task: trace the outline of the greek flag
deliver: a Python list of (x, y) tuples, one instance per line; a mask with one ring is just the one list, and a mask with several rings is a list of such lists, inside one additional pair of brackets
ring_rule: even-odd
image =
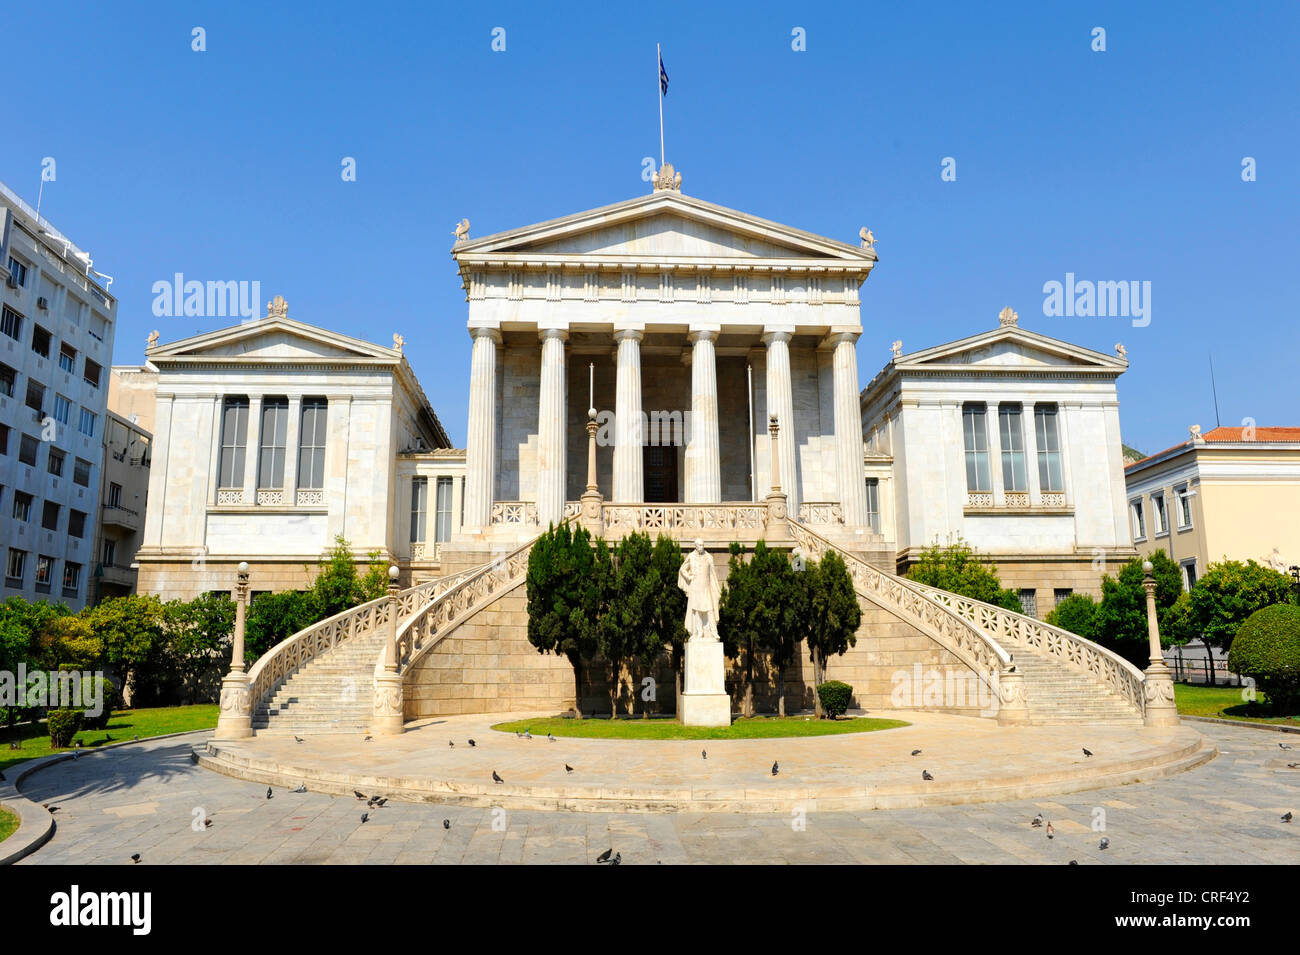
[(662, 95), (666, 95), (668, 90), (668, 75), (664, 66), (662, 58), (662, 53), (659, 56), (659, 81)]

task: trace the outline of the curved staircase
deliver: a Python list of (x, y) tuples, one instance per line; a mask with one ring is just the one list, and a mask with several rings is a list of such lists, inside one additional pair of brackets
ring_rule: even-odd
[[(1041, 724), (1093, 722), (1136, 725), (1144, 722), (1144, 673), (1115, 654), (1076, 635), (1024, 615), (925, 586), (879, 568), (846, 551), (793, 518), (788, 531), (803, 554), (816, 560), (833, 550), (844, 560), (859, 596), (931, 638), (998, 694), (998, 722)], [(368, 733), (376, 710), (375, 678), (383, 662), (390, 634), (395, 638), (399, 672), (403, 672), (454, 630), (523, 581), (534, 538), (510, 554), (460, 574), (430, 582), (363, 605), (306, 629), (273, 648), (251, 669), (253, 728), (257, 733), (283, 734)]]

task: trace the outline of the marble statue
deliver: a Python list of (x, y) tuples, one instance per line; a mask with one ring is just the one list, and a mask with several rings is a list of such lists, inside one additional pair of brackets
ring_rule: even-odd
[(903, 344), (901, 340), (896, 340), (891, 345), (891, 351), (894, 358), (898, 358), (901, 357)]
[(702, 540), (696, 539), (694, 549), (685, 557), (679, 570), (678, 585), (687, 595), (686, 627), (691, 641), (715, 641), (719, 639), (717, 629), (720, 598), (720, 586), (712, 559), (706, 551)]
[(154, 330), (147, 336), (147, 348), (155, 348), (158, 343), (160, 335), (158, 330)]
[(467, 239), (470, 231), (470, 223), (468, 218), (463, 218), (457, 225), (453, 233), (457, 243)]
[(870, 251), (874, 251), (876, 240), (872, 231), (864, 226), (860, 231), (859, 235), (861, 242), (861, 248)]
[(1018, 313), (1009, 307), (1005, 307), (998, 315), (1000, 327), (1016, 326), (1018, 323)]
[(1121, 343), (1116, 343), (1115, 348), (1116, 354), (1122, 359), (1126, 359), (1127, 354), (1126, 347)]

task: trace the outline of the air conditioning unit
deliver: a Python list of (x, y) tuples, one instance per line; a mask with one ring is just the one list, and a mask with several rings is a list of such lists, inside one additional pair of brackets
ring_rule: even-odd
[(48, 299), (44, 297), (37, 297), (37, 308), (43, 310), (47, 310), (48, 312), (49, 304)]

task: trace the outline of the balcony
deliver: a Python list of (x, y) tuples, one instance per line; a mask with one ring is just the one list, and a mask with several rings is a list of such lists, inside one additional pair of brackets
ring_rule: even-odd
[(131, 532), (137, 532), (140, 527), (140, 519), (137, 511), (117, 505), (105, 504), (102, 508), (102, 521), (105, 526), (114, 527)]
[(100, 586), (116, 586), (130, 589), (134, 588), (137, 578), (137, 572), (128, 565), (115, 563), (111, 564), (99, 563), (96, 567), (96, 575)]

